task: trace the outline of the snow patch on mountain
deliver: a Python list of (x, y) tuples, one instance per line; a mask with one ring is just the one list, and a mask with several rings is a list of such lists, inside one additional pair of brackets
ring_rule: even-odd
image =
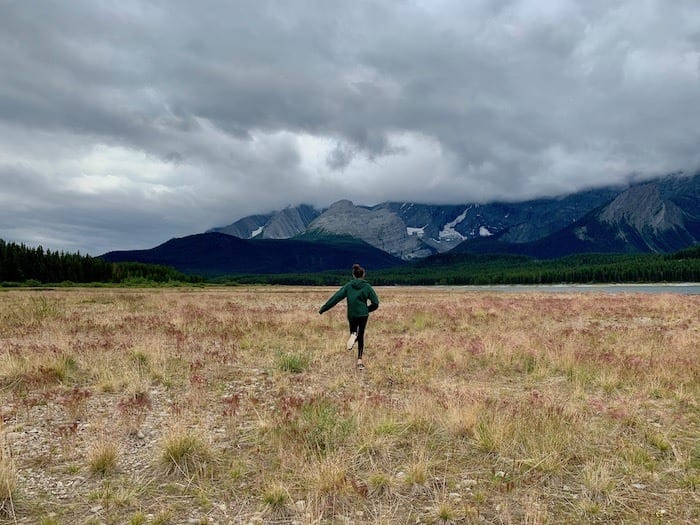
[(412, 227), (407, 227), (406, 230), (408, 235), (410, 236), (414, 235), (420, 238), (424, 237), (425, 231), (427, 225), (420, 228)]
[(255, 237), (260, 234), (264, 230), (264, 226), (262, 226), (252, 231), (248, 238), (251, 239)]
[(444, 225), (438, 236), (439, 240), (443, 241), (458, 240), (462, 240), (466, 238), (454, 229), (455, 227), (465, 219), (468, 212), (474, 206), (468, 206), (461, 214), (452, 221), (449, 222)]
[(481, 226), (479, 229), (479, 236), (482, 237), (486, 237), (491, 236), (494, 234), (488, 230), (489, 229), (484, 226)]

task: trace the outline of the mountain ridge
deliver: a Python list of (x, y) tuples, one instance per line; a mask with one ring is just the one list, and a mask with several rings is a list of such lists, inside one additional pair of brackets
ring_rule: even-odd
[(385, 268), (443, 253), (506, 254), (549, 259), (584, 253), (669, 253), (700, 244), (700, 173), (693, 176), (670, 176), (626, 186), (594, 189), (554, 198), (535, 199), (516, 203), (496, 202), (483, 204), (437, 205), (403, 202), (386, 202), (371, 206), (358, 206), (348, 200), (339, 200), (321, 211), (305, 204), (270, 213), (246, 216), (226, 226), (166, 242), (150, 250), (116, 251), (102, 255), (106, 260), (144, 262), (171, 266), (186, 273), (217, 274), (311, 272), (346, 268), (355, 261), (372, 268)]
[(359, 261), (374, 268), (387, 268), (401, 265), (402, 261), (362, 241), (348, 237), (330, 236), (312, 241), (300, 239), (244, 239), (218, 232), (206, 232), (183, 237), (171, 239), (151, 249), (107, 252), (99, 257), (109, 262), (139, 262), (172, 267), (184, 273), (206, 276), (216, 276), (252, 273), (261, 274), (314, 272), (332, 269), (349, 269), (353, 263)]
[[(505, 233), (488, 240), (476, 241), (472, 240), (463, 242), (452, 250), (457, 253), (496, 253), (524, 255), (545, 259), (585, 253), (671, 253), (700, 243), (700, 185), (696, 184), (700, 176), (688, 179), (690, 190), (683, 188), (674, 192), (666, 191), (662, 183), (645, 183), (631, 186), (606, 205), (598, 207), (570, 225), (545, 237), (524, 243), (511, 243), (504, 240)], [(683, 208), (676, 203), (679, 199), (686, 204)]]
[[(300, 205), (298, 215), (305, 217), (286, 233), (289, 239), (306, 231), (318, 230), (333, 234), (351, 235), (406, 261), (449, 251), (470, 240), (472, 247), (487, 246), (496, 243), (522, 245), (521, 248), (563, 231), (596, 209), (606, 205), (612, 205), (600, 220), (612, 228), (596, 225), (596, 229), (627, 239), (628, 244), (612, 243), (625, 251), (669, 251), (684, 244), (691, 245), (699, 240), (692, 226), (700, 220), (700, 173), (693, 176), (672, 175), (638, 183), (585, 190), (566, 195), (515, 202), (472, 203), (445, 205), (387, 201), (373, 206), (361, 206), (344, 199), (318, 210), (308, 205)], [(267, 231), (281, 215), (292, 215), (293, 207), (264, 216), (247, 216), (226, 227), (213, 229), (227, 233), (270, 235)], [(636, 233), (647, 240), (643, 243), (636, 242)], [(660, 229), (666, 233), (660, 237), (652, 233)], [(266, 224), (260, 225), (258, 217), (266, 217)], [(518, 253), (517, 248), (508, 247), (509, 252)], [(578, 232), (585, 237), (587, 227)], [(655, 217), (647, 224), (648, 214)], [(652, 231), (643, 234), (640, 228)], [(583, 244), (594, 250), (595, 246)]]

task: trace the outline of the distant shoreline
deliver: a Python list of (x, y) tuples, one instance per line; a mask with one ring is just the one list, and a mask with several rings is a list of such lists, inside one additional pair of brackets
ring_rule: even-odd
[(672, 293), (688, 295), (700, 295), (700, 283), (622, 283), (602, 284), (551, 284), (543, 285), (537, 284), (527, 285), (510, 285), (506, 284), (498, 285), (437, 285), (433, 287), (453, 290), (520, 292), (526, 291), (535, 292), (594, 292), (617, 293)]

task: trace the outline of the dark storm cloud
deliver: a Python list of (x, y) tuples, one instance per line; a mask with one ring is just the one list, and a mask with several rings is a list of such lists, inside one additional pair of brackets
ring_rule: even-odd
[(462, 202), (536, 197), (699, 167), (700, 9), (693, 0), (667, 2), (532, 0), (297, 2), (93, 1), (0, 3), (0, 201), (11, 204), (0, 212), (0, 237), (29, 242), (61, 241), (62, 247), (96, 253), (110, 249), (151, 246), (170, 238), (230, 222), (240, 216), (304, 202), (323, 206), (344, 197), (369, 205), (383, 200)]

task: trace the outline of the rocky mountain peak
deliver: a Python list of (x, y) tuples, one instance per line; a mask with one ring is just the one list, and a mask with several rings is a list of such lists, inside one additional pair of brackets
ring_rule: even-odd
[(295, 207), (288, 207), (281, 211), (274, 213), (270, 220), (264, 226), (262, 233), (262, 238), (271, 239), (284, 239), (289, 238), (304, 232), (309, 223), (318, 216), (319, 212), (307, 205), (302, 205)]
[(256, 215), (245, 217), (227, 226), (209, 229), (208, 232), (219, 232), (245, 239), (255, 238), (282, 239), (289, 238), (304, 232), (309, 223), (318, 216), (319, 212), (311, 206), (302, 204), (294, 207), (290, 207), (264, 215)]
[(663, 200), (657, 184), (644, 184), (644, 185), (634, 186), (623, 192), (604, 208), (600, 216), (601, 220), (609, 224), (618, 224), (624, 221), (639, 231), (650, 229), (656, 232), (668, 230), (683, 224), (683, 212), (679, 207), (669, 200)]
[(405, 259), (428, 256), (433, 252), (418, 239), (408, 235), (404, 222), (397, 214), (383, 207), (376, 207), (371, 209), (355, 206), (350, 200), (342, 200), (333, 204), (309, 225), (309, 230), (321, 230), (335, 234), (351, 235), (385, 251)]
[(328, 210), (329, 211), (333, 210), (333, 212), (352, 211), (357, 209), (353, 202), (347, 199), (343, 199), (331, 204)]
[[(567, 249), (582, 251), (649, 251), (670, 252), (700, 242), (700, 173), (692, 176), (674, 175), (624, 188), (618, 186), (586, 190), (568, 195), (515, 202), (472, 203), (441, 205), (410, 202), (387, 202), (371, 206), (356, 206), (351, 200), (345, 199), (334, 202), (322, 213), (310, 206), (302, 205), (263, 215), (245, 217), (228, 226), (213, 230), (247, 239), (252, 238), (282, 239), (317, 230), (358, 238), (397, 257), (408, 259), (424, 257), (436, 252), (446, 252), (461, 244), (476, 241), (479, 245), (498, 244), (501, 250), (507, 243), (515, 253), (527, 243), (543, 242), (550, 237), (560, 244), (572, 237)], [(563, 246), (556, 253), (567, 253)]]

